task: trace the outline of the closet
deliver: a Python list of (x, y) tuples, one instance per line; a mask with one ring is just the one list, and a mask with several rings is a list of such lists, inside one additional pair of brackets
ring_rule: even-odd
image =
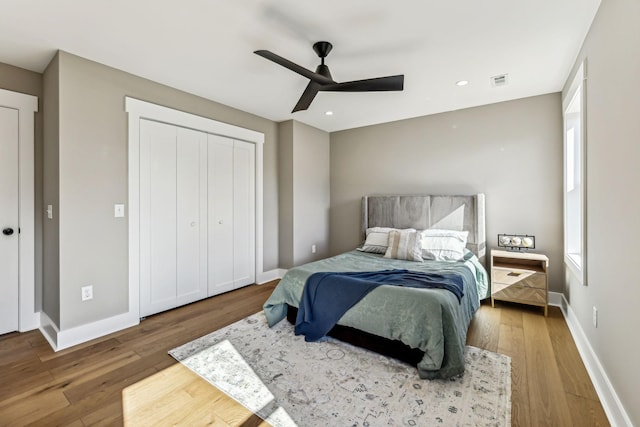
[(139, 218), (140, 250), (140, 316), (146, 316), (237, 288), (255, 282), (255, 144), (174, 125), (145, 119), (139, 121), (140, 209)]

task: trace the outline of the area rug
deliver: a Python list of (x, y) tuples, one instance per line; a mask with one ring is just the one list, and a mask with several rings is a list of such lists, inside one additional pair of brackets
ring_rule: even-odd
[(421, 380), (414, 366), (329, 338), (322, 342), (307, 343), (302, 336), (294, 336), (292, 324), (283, 321), (269, 329), (264, 314), (260, 312), (219, 330), (174, 349), (169, 352), (177, 360), (258, 415), (276, 426), (509, 426), (511, 415), (511, 358), (467, 345), (465, 354), (466, 366), (464, 375), (447, 380)]

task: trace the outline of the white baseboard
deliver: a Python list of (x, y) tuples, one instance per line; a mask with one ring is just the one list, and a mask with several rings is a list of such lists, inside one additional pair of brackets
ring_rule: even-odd
[[(125, 313), (80, 326), (61, 331), (49, 317), (43, 311), (39, 318), (39, 328), (44, 337), (55, 351), (59, 351), (127, 328), (139, 324), (139, 320), (138, 316), (132, 313)], [(257, 280), (257, 284), (263, 284), (283, 277), (287, 270), (283, 269), (275, 269), (258, 275)]]
[(257, 276), (256, 284), (263, 284), (277, 279), (281, 279), (287, 271), (286, 269), (274, 269), (260, 274)]
[(55, 351), (59, 351), (124, 329), (139, 324), (139, 320), (137, 316), (130, 313), (125, 313), (80, 326), (61, 331), (43, 311), (41, 318), (41, 323), (40, 330)]
[(57, 343), (57, 336), (59, 332), (58, 328), (53, 321), (52, 321), (44, 311), (40, 313), (40, 324), (39, 329), (54, 351), (56, 351)]
[(633, 427), (632, 423), (608, 377), (577, 319), (571, 307), (568, 303), (563, 294), (549, 292), (549, 304), (561, 307), (564, 316), (578, 350), (606, 414), (612, 426), (620, 426)]
[(562, 293), (552, 292), (548, 292), (548, 304), (552, 306), (557, 306), (562, 308), (563, 306), (562, 301), (563, 303), (564, 296)]

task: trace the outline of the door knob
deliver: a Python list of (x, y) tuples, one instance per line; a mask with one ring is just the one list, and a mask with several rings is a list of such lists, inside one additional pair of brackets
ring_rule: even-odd
[(13, 229), (8, 227), (3, 229), (2, 232), (4, 235), (9, 236), (13, 234), (14, 232), (14, 230)]

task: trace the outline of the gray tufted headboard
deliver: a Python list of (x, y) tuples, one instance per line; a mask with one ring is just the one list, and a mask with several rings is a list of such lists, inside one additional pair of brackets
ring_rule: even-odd
[(486, 250), (485, 219), (485, 204), (484, 193), (470, 196), (458, 195), (411, 195), (363, 196), (362, 201), (362, 232), (363, 240), (367, 228), (374, 227), (413, 228), (421, 230), (430, 228), (460, 230), (469, 232), (467, 246), (483, 263)]

